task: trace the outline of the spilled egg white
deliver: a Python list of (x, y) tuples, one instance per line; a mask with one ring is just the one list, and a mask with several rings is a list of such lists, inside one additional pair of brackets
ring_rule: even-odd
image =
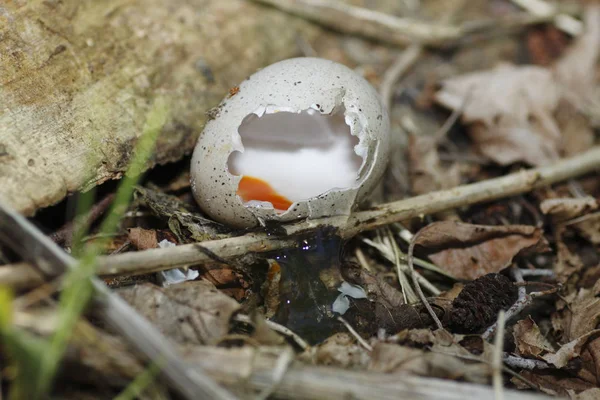
[(339, 215), (349, 215), (356, 204), (370, 194), (383, 174), (389, 155), (389, 118), (377, 93), (368, 82), (345, 66), (331, 61), (315, 58), (295, 58), (273, 64), (252, 75), (231, 92), (216, 109), (198, 141), (191, 161), (191, 180), (194, 197), (204, 212), (217, 221), (236, 227), (252, 227), (273, 220), (283, 222), (300, 219)]

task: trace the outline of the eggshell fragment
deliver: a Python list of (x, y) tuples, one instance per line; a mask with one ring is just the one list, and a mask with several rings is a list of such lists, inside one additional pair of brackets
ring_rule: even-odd
[(256, 73), (243, 82), (219, 106), (200, 137), (193, 155), (191, 167), (192, 190), (199, 205), (213, 219), (237, 227), (252, 227), (270, 220), (285, 222), (303, 218), (316, 218), (335, 215), (349, 215), (356, 203), (369, 195), (384, 172), (388, 160), (389, 140), (389, 119), (377, 93), (363, 78), (341, 64), (319, 58), (297, 58), (278, 62)]

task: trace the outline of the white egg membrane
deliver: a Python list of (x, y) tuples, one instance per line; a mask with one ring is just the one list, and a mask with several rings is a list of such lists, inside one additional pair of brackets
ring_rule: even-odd
[(350, 188), (356, 185), (363, 159), (357, 154), (359, 139), (351, 134), (350, 126), (346, 123), (344, 114), (345, 110), (342, 105), (327, 116), (316, 109), (310, 109), (299, 112), (263, 109), (247, 116), (238, 129), (243, 150), (232, 152), (228, 162), (228, 169), (231, 174), (259, 178), (270, 184), (276, 192), (294, 202), (305, 200), (322, 194), (332, 189)]

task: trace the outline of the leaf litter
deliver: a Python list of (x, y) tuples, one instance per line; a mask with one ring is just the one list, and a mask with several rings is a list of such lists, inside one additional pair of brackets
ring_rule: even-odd
[[(503, 349), (506, 364), (517, 376), (504, 375), (505, 385), (579, 399), (597, 398), (600, 375), (600, 220), (598, 189), (579, 197), (562, 188), (554, 187), (521, 199), (511, 198), (412, 221), (383, 232), (361, 233), (358, 239), (345, 244), (343, 255), (325, 258), (335, 265), (322, 265), (320, 277), (329, 294), (338, 295), (340, 285), (357, 285), (367, 296), (345, 296), (344, 317), (354, 332), (337, 323), (327, 327), (328, 336), (302, 351), (287, 328), (272, 323), (281, 306), (283, 284), (271, 261), (252, 258), (230, 262), (218, 259), (200, 269), (195, 280), (160, 287), (151, 280), (115, 290), (172, 341), (187, 349), (253, 348), (270, 350), (280, 355), (293, 350), (296, 358), (306, 364), (389, 374), (409, 374), (483, 384), (491, 383), (493, 351), (499, 351), (482, 334), (497, 321), (498, 313), (549, 287), (559, 289), (558, 296), (531, 297), (527, 307), (508, 318)], [(426, 80), (439, 75), (440, 90), (432, 94), (435, 101), (461, 116), (460, 121), (446, 132), (444, 139), (421, 132), (410, 137), (405, 151), (413, 194), (424, 194), (499, 175), (523, 165), (549, 165), (562, 157), (577, 154), (596, 143), (595, 132), (600, 119), (597, 110), (596, 62), (600, 45), (600, 16), (597, 6), (586, 12), (586, 33), (573, 40), (555, 63), (541, 66), (501, 62), (489, 69), (448, 75), (431, 66)], [(159, 248), (164, 241), (174, 245), (231, 237), (238, 233), (203, 216), (189, 198), (165, 193), (159, 186), (148, 184), (137, 189), (132, 212), (141, 212), (142, 217), (128, 219), (113, 244), (128, 241), (138, 251)], [(408, 300), (399, 283), (397, 271), (406, 271), (407, 247), (413, 238), (421, 282), (436, 289), (427, 299), (445, 329), (437, 329), (422, 303)], [(406, 78), (406, 96), (421, 89), (423, 81), (418, 72)], [(119, 372), (107, 375), (108, 366), (89, 363), (93, 374), (131, 379), (132, 375)], [(179, 174), (164, 189), (179, 191), (190, 190)], [(437, 111), (430, 101), (410, 110), (432, 117)], [(336, 55), (349, 65), (356, 63), (347, 53), (352, 46), (341, 46)], [(380, 237), (393, 240), (401, 254), (389, 255)], [(373, 44), (364, 44), (375, 56), (387, 50)], [(89, 352), (114, 354), (87, 344)], [(454, 159), (446, 162), (444, 150), (450, 149)], [(309, 267), (311, 256), (303, 256), (302, 267)], [(315, 245), (319, 251), (333, 251), (325, 245)], [(397, 127), (403, 124), (392, 114), (392, 121)], [(477, 224), (469, 223), (482, 210)], [(471, 159), (473, 152), (485, 158)], [(117, 351), (127, 353), (121, 344)]]

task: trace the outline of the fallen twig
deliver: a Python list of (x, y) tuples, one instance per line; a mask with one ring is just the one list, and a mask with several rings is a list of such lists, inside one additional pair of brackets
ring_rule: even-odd
[(339, 316), (337, 318), (348, 330), (367, 351), (371, 352), (373, 349), (371, 345), (364, 339), (360, 336), (356, 330), (351, 326), (349, 322), (346, 321), (343, 317)]
[[(303, 351), (307, 350), (310, 346), (307, 342), (298, 335), (288, 328), (282, 325), (276, 323), (267, 319), (265, 322), (270, 328), (284, 336), (291, 338)], [(247, 315), (241, 314), (236, 314), (232, 319), (236, 321), (253, 325), (254, 323), (251, 318)]]
[[(319, 227), (328, 226), (334, 228), (342, 238), (348, 239), (363, 231), (370, 230), (392, 223), (456, 208), (512, 196), (556, 183), (600, 169), (600, 147), (594, 147), (586, 152), (551, 165), (535, 169), (525, 170), (502, 177), (430, 193), (377, 206), (368, 210), (357, 212), (349, 216), (339, 216), (308, 220), (281, 226), (287, 234), (281, 236), (269, 235), (263, 232), (250, 233), (242, 236), (202, 242), (202, 247), (208, 249), (221, 258), (227, 260), (235, 259), (248, 254), (271, 252), (298, 246), (293, 236)], [(98, 274), (102, 276), (131, 275), (155, 272), (181, 266), (211, 263), (213, 259), (198, 249), (196, 244), (189, 244), (168, 248), (147, 250), (100, 257)], [(25, 287), (39, 284), (42, 280), (28, 265), (23, 263), (0, 267), (0, 281), (14, 286)]]
[[(324, 398), (335, 400), (341, 400), (350, 398), (395, 400), (401, 398), (437, 400), (493, 399), (493, 389), (488, 386), (404, 374), (346, 370), (337, 368), (313, 366), (293, 363), (287, 371), (273, 394), (273, 398), (300, 399)], [(260, 390), (271, 385), (273, 381), (272, 370), (277, 360), (277, 353), (273, 354), (273, 349), (234, 348), (230, 349), (201, 346), (186, 347), (184, 354), (192, 368), (201, 368), (216, 380), (226, 385), (239, 388), (241, 382), (248, 384), (248, 390)], [(510, 390), (504, 390), (504, 400), (533, 400), (552, 399), (546, 395)]]
[(501, 19), (486, 21), (471, 21), (463, 25), (455, 26), (443, 23), (427, 22), (415, 19), (398, 17), (364, 8), (354, 6), (335, 0), (253, 0), (260, 3), (269, 5), (299, 16), (340, 32), (359, 35), (395, 45), (407, 45), (416, 44), (437, 47), (445, 47), (456, 44), (460, 39), (469, 34), (486, 30), (509, 30), (519, 27), (553, 20), (557, 14), (531, 15), (530, 14), (513, 16), (505, 20)]
[(84, 224), (89, 227), (92, 224), (108, 209), (114, 198), (114, 194), (110, 193), (92, 207), (86, 214), (81, 217), (77, 217), (75, 220), (68, 222), (56, 231), (49, 235), (52, 240), (67, 247), (71, 246), (72, 242), (73, 234), (77, 224)]
[(553, 367), (547, 363), (541, 360), (537, 360), (529, 359), (508, 354), (504, 352), (503, 356), (503, 360), (505, 364), (513, 368), (525, 369), (529, 370), (538, 369), (548, 369)]
[[(237, 398), (214, 382), (200, 370), (191, 372), (186, 367), (167, 339), (123, 300), (95, 278), (91, 278), (89, 283), (92, 287), (95, 310), (103, 321), (126, 339), (132, 346), (149, 360), (161, 359), (161, 375), (169, 385), (187, 399), (204, 398), (232, 400)], [(78, 267), (77, 261), (61, 249), (30, 222), (7, 206), (0, 199), (0, 241), (22, 257), (35, 264), (47, 278), (57, 278)]]
[(503, 392), (502, 369), (503, 365), (502, 360), (504, 337), (505, 312), (500, 309), (497, 320), (498, 331), (495, 337), (494, 348), (492, 355), (492, 363), (491, 361), (494, 394), (495, 400), (502, 400), (504, 397)]
[(379, 91), (385, 108), (390, 112), (393, 101), (393, 96), (396, 83), (402, 75), (403, 75), (414, 65), (421, 55), (423, 51), (422, 46), (414, 44), (410, 46), (400, 53), (400, 54), (394, 62), (388, 69), (383, 76)]
[(412, 238), (410, 242), (407, 256), (408, 258), (408, 264), (411, 275), (412, 280), (419, 297), (421, 301), (426, 308), (431, 317), (435, 323), (438, 329), (444, 329), (442, 324), (440, 320), (435, 313), (424, 294), (422, 290), (418, 281), (414, 267), (414, 262), (413, 257), (414, 247), (421, 231), (418, 231)]
[(554, 23), (556, 27), (564, 32), (573, 36), (577, 36), (583, 32), (583, 23), (570, 15), (562, 13), (558, 14), (556, 12), (556, 6), (548, 3), (543, 0), (511, 0), (511, 1), (534, 15), (541, 16), (550, 15), (554, 15)]

